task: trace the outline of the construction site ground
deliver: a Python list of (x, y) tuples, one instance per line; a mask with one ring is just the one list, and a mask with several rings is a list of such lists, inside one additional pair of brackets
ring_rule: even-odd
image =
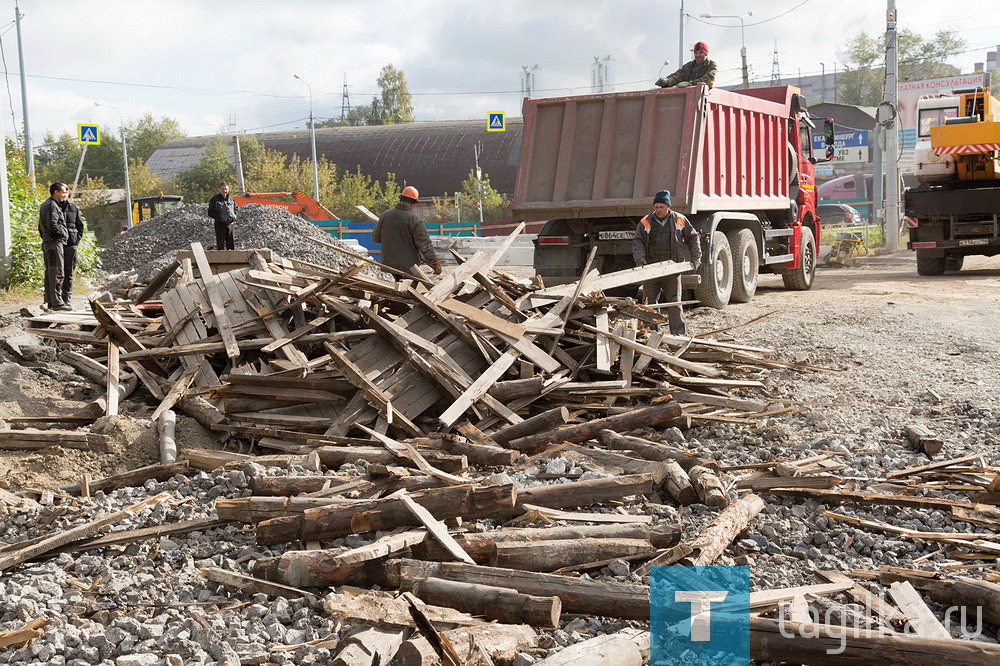
[[(689, 335), (729, 329), (714, 338), (746, 346), (771, 347), (778, 361), (824, 369), (818, 373), (773, 367), (763, 379), (765, 388), (745, 396), (766, 402), (775, 415), (751, 422), (701, 421), (685, 432), (664, 433), (665, 438), (727, 470), (828, 455), (843, 465), (841, 490), (863, 489), (891, 472), (974, 454), (982, 455), (987, 470), (995, 470), (1000, 411), (996, 407), (996, 350), (1000, 345), (996, 314), (1000, 300), (1000, 258), (968, 257), (962, 272), (936, 277), (918, 277), (913, 252), (860, 258), (856, 267), (820, 269), (810, 292), (785, 291), (778, 276), (763, 275), (753, 301), (717, 310), (702, 307), (685, 309)], [(829, 511), (930, 532), (978, 532), (990, 530), (953, 519), (945, 510), (826, 502), (764, 493), (766, 507), (732, 543), (718, 563), (751, 565), (760, 590), (816, 584), (815, 570), (875, 571), (884, 566), (936, 570), (943, 563), (955, 564), (941, 544), (856, 528), (826, 515)], [(98, 478), (160, 461), (155, 424), (139, 419), (101, 419), (91, 429), (108, 436), (104, 451), (0, 451), (0, 487), (10, 491), (53, 489), (80, 481), (84, 472)], [(70, 374), (47, 373), (44, 354), (31, 364), (0, 363), (0, 418), (84, 405), (99, 393), (91, 382)], [(302, 609), (294, 632), (253, 636), (248, 628), (239, 637), (257, 645), (268, 640), (299, 647), (299, 651), (274, 651), (256, 661), (243, 655), (231, 662), (209, 648), (210, 636), (201, 641), (193, 624), (184, 663), (330, 663), (334, 643), (305, 646), (310, 638), (337, 634), (339, 628)], [(517, 665), (524, 666), (593, 636), (620, 631), (624, 624), (576, 619), (546, 633), (533, 649), (518, 653)], [(192, 473), (191, 489), (203, 494), (177, 514), (185, 519), (208, 518), (210, 502), (221, 494), (240, 496), (246, 481), (239, 472)], [(701, 503), (679, 508), (667, 502), (657, 517), (677, 522), (685, 534), (696, 535), (720, 512)], [(250, 531), (233, 527), (212, 536), (193, 536), (190, 545), (206, 551), (232, 536), (234, 556), (241, 564), (259, 555)], [(186, 418), (178, 420), (177, 443), (183, 448), (218, 449), (218, 436)], [(903, 429), (912, 423), (927, 427), (945, 444), (931, 460), (909, 443)], [(195, 595), (202, 581), (186, 575), (171, 582), (166, 575), (152, 587), (177, 588), (171, 603), (209, 600)], [(39, 640), (32, 647), (0, 649), (0, 664), (39, 659)], [(11, 332), (23, 306), (37, 307), (37, 300), (0, 307), (0, 327)], [(626, 565), (601, 574), (625, 583), (648, 584), (649, 578)], [(73, 569), (82, 579), (109, 566), (118, 571), (125, 563), (105, 564), (93, 558)], [(18, 575), (18, 591), (34, 574), (57, 581), (58, 574), (41, 566)], [(168, 549), (188, 548), (186, 539), (160, 541), (160, 557), (172, 567)], [(995, 581), (995, 561), (960, 573)], [(0, 610), (27, 620), (38, 615), (12, 602)], [(99, 663), (91, 658), (88, 628), (76, 663)], [(121, 645), (92, 650), (107, 663), (111, 655), (124, 654)], [(520, 279), (531, 276), (531, 267), (504, 267), (499, 270)], [(976, 640), (997, 643), (997, 626), (990, 625)], [(14, 544), (18, 535), (12, 524), (1, 540)], [(187, 485), (175, 477), (162, 486), (169, 491)], [(120, 502), (143, 499), (145, 490), (138, 488)], [(139, 628), (125, 630), (139, 643)], [(543, 474), (559, 476), (542, 462)], [(264, 595), (257, 594), (252, 601), (263, 605)]]

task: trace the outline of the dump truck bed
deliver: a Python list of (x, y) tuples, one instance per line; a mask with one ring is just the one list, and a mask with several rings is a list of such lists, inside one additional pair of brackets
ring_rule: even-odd
[(687, 213), (779, 209), (788, 208), (789, 163), (788, 134), (792, 88), (785, 87), (735, 92), (697, 87), (524, 100), (522, 151), (511, 210), (515, 221), (563, 218), (593, 218), (641, 215), (649, 211), (653, 194), (666, 188), (672, 192), (672, 207)]

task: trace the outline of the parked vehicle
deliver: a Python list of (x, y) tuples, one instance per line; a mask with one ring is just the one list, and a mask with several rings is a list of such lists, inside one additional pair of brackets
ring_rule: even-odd
[(846, 226), (859, 225), (863, 223), (863, 219), (859, 211), (851, 206), (845, 204), (819, 203), (816, 208), (817, 214), (823, 224), (827, 225)]
[(183, 197), (178, 195), (163, 195), (162, 193), (158, 195), (139, 198), (134, 200), (132, 204), (131, 219), (131, 227), (166, 212), (183, 206)]
[(546, 221), (535, 242), (534, 268), (548, 285), (578, 280), (591, 247), (597, 246), (596, 265), (603, 273), (633, 267), (631, 242), (639, 219), (651, 210), (653, 193), (663, 189), (671, 190), (672, 208), (687, 216), (701, 235), (703, 262), (694, 295), (704, 304), (719, 308), (730, 302), (748, 302), (756, 292), (758, 272), (781, 273), (786, 288), (803, 290), (811, 288), (817, 262), (818, 219), (815, 210), (814, 163), (832, 158), (834, 134), (832, 120), (823, 121), (828, 148), (823, 159), (812, 156), (811, 131), (814, 126), (798, 88), (782, 87), (730, 91), (697, 87), (525, 100), (523, 111), (524, 127), (519, 165), (511, 210), (514, 221)]
[[(947, 270), (961, 270), (965, 255), (1000, 255), (1000, 101), (985, 88), (969, 88), (952, 91), (957, 98), (957, 115), (940, 111), (940, 123), (929, 127), (931, 149), (924, 161), (926, 166), (917, 168), (918, 186), (905, 192), (906, 223), (909, 229), (908, 247), (917, 252), (917, 270), (920, 275), (941, 275)], [(918, 101), (918, 113), (949, 108), (949, 102), (943, 105), (938, 97)], [(950, 157), (931, 161), (931, 155), (937, 158)]]
[(873, 177), (869, 175), (852, 174), (835, 178), (818, 185), (817, 190), (820, 203), (825, 204), (833, 204), (837, 203), (849, 205), (858, 211), (864, 219), (871, 219), (871, 202), (873, 198)]

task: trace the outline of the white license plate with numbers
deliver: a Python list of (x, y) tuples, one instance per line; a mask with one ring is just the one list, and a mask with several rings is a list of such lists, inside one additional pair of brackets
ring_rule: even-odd
[(600, 231), (598, 234), (598, 240), (628, 240), (634, 238), (634, 232), (630, 230), (626, 230), (622, 231)]

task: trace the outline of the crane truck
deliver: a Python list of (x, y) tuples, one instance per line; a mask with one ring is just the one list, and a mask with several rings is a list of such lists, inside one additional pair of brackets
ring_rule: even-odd
[(916, 251), (918, 275), (931, 276), (960, 270), (967, 255), (1000, 255), (1000, 112), (1000, 101), (991, 95), (988, 87), (953, 90), (952, 95), (918, 100), (918, 141), (915, 151), (915, 174), (919, 184), (905, 192), (904, 207), (909, 234), (908, 248)]
[(747, 302), (755, 295), (759, 272), (781, 273), (786, 289), (811, 289), (816, 269), (820, 219), (816, 212), (815, 163), (833, 158), (834, 130), (831, 119), (823, 120), (826, 149), (824, 156), (814, 156), (811, 135), (815, 127), (799, 89), (791, 86), (730, 91), (698, 85), (691, 87), (525, 100), (523, 138), (511, 210), (514, 221), (545, 221), (535, 240), (534, 268), (547, 285), (577, 281), (592, 247), (597, 246), (596, 265), (603, 273), (633, 267), (631, 243), (640, 217), (651, 211), (654, 192), (670, 189), (673, 208), (688, 217), (700, 234), (704, 262), (699, 275), (685, 276), (685, 285), (693, 283), (695, 296), (705, 305), (720, 308), (731, 302)]

